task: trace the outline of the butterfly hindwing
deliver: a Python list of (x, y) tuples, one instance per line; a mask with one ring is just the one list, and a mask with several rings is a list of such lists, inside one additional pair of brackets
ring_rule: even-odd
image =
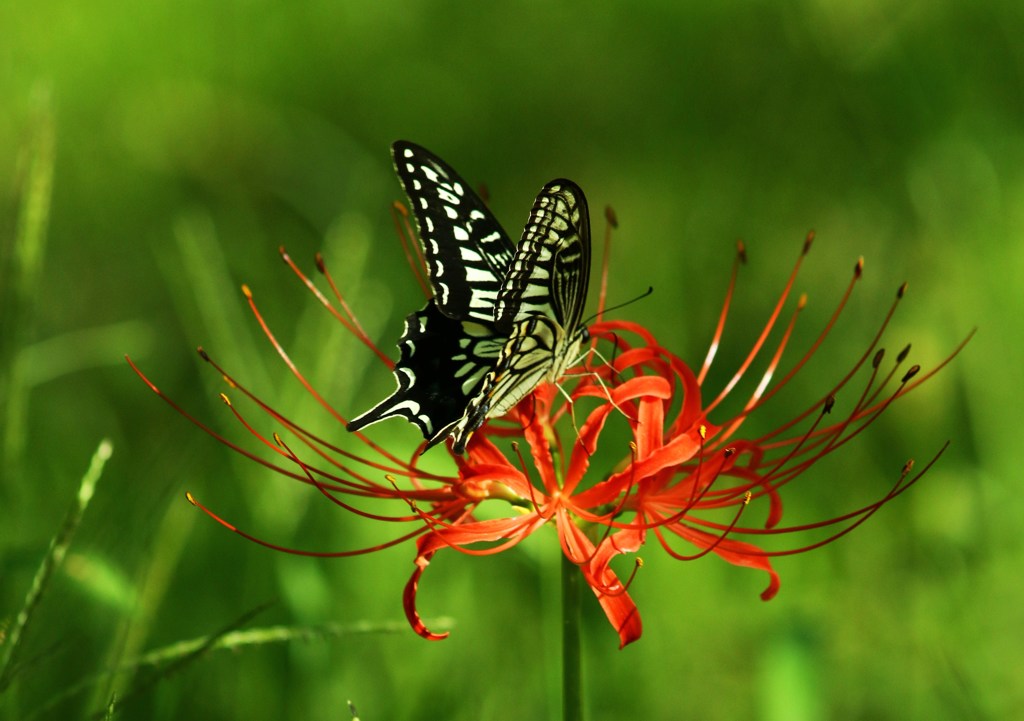
[(404, 332), (398, 342), (401, 357), (393, 370), (398, 386), (392, 394), (368, 411), (348, 423), (347, 429), (353, 432), (392, 416), (401, 416), (417, 426), (430, 446), (445, 439), (453, 425), (461, 419), (468, 403), (477, 394), (487, 372), (492, 368), (504, 342), (504, 337), (495, 337), (490, 327), (475, 323), (455, 321), (441, 313), (432, 299), (425, 307), (406, 317)]
[(407, 141), (396, 141), (391, 148), (396, 172), (408, 196), (417, 227), (438, 309), (451, 318), (489, 323), (494, 321), (494, 305), (515, 250), (508, 236), (480, 198), (450, 166), (426, 149)]

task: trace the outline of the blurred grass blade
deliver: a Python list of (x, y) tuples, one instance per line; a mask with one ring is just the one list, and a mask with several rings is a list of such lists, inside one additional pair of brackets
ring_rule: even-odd
[(115, 702), (113, 695), (107, 707), (101, 711), (93, 715), (93, 718), (105, 718), (116, 709), (119, 704), (151, 688), (165, 678), (180, 670), (203, 655), (209, 650), (222, 638), (236, 629), (246, 624), (269, 607), (272, 604), (268, 602), (249, 610), (222, 629), (212, 634), (202, 638), (185, 650), (169, 659), (169, 663), (162, 668), (156, 668), (151, 676), (136, 684), (126, 693), (121, 696), (120, 702)]
[[(379, 633), (400, 633), (408, 631), (408, 622), (403, 620), (391, 622), (357, 622), (345, 624), (333, 623), (316, 626), (275, 626), (235, 631), (216, 636), (181, 641), (147, 653), (131, 663), (133, 667), (154, 666), (173, 661), (197, 651), (214, 650), (238, 650), (244, 647), (342, 637), (349, 635), (365, 635)], [(450, 628), (455, 624), (451, 618), (438, 618), (433, 622), (440, 628)]]
[(85, 511), (91, 499), (106, 462), (111, 457), (113, 446), (109, 440), (103, 439), (99, 444), (82, 479), (77, 496), (61, 527), (52, 540), (49, 548), (34, 578), (24, 603), (9, 633), (0, 666), (0, 694), (4, 691), (18, 673), (15, 663), (20, 643), (34, 612), (47, 588), (54, 573), (61, 565)]
[(120, 353), (111, 352), (111, 348), (133, 348), (133, 355), (144, 356), (150, 352), (154, 344), (154, 334), (150, 326), (138, 321), (124, 321), (60, 334), (20, 348), (15, 362), (18, 366), (17, 375), (26, 389), (84, 369), (124, 364)]
[(114, 714), (117, 703), (117, 695), (112, 695), (110, 700), (103, 714), (104, 721), (109, 721), (114, 718)]
[(27, 161), (8, 277), (0, 277), (0, 395), (0, 404), (4, 409), (2, 416), (2, 446), (4, 467), (16, 474), (24, 444), (28, 399), (28, 387), (18, 375), (18, 364), (13, 362), (18, 350), (32, 340), (40, 279), (45, 251), (51, 204), (56, 148), (56, 134), (50, 92), (45, 88), (37, 88), (34, 96), (35, 116), (27, 146)]
[(209, 340), (203, 343), (227, 368), (245, 368), (248, 385), (259, 388), (270, 387), (270, 376), (258, 348), (262, 346), (253, 330), (254, 326), (242, 299), (238, 283), (231, 275), (229, 262), (209, 214), (199, 209), (180, 214), (174, 225), (174, 236), (180, 260), (185, 269), (184, 279), (177, 273), (172, 273), (170, 286), (176, 293), (183, 318), (192, 317), (198, 312), (204, 336)]
[[(147, 668), (156, 671), (153, 675), (118, 696), (118, 704), (150, 688), (158, 682), (212, 651), (227, 650), (237, 651), (249, 647), (359, 635), (406, 633), (409, 627), (407, 621), (379, 622), (364, 621), (345, 624), (333, 623), (316, 626), (273, 626), (242, 630), (235, 630), (266, 609), (266, 604), (249, 611), (220, 631), (201, 637), (176, 642), (149, 652), (124, 663), (120, 667), (88, 676), (75, 683), (66, 685), (59, 693), (27, 717), (26, 721), (39, 717), (65, 700), (83, 692), (116, 674), (133, 674)], [(438, 617), (429, 621), (431, 628), (448, 629), (455, 627), (455, 620), (449, 617)]]

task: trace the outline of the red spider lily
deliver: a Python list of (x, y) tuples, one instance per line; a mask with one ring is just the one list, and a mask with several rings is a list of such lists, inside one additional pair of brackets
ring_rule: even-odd
[[(270, 460), (221, 436), (178, 407), (132, 364), (149, 387), (186, 417), (232, 449), (285, 476), (311, 485), (335, 504), (364, 517), (412, 526), (388, 541), (367, 548), (326, 552), (283, 548), (247, 534), (200, 506), (229, 529), (269, 547), (303, 555), (342, 556), (367, 553), (417, 537), (416, 567), (404, 591), (404, 608), (413, 629), (428, 640), (445, 638), (428, 630), (416, 610), (416, 594), (424, 571), (438, 551), (448, 548), (472, 555), (495, 554), (511, 548), (538, 529), (552, 524), (565, 556), (578, 566), (624, 646), (641, 636), (640, 616), (627, 591), (633, 575), (624, 583), (610, 565), (619, 554), (638, 552), (651, 532), (671, 557), (687, 561), (712, 553), (733, 564), (763, 570), (771, 577), (762, 599), (773, 598), (780, 585), (770, 557), (807, 551), (843, 536), (914, 484), (934, 461), (911, 477), (912, 462), (906, 463), (892, 488), (880, 499), (836, 517), (804, 525), (781, 526), (783, 487), (858, 435), (893, 402), (920, 385), (952, 359), (964, 344), (927, 373), (915, 365), (901, 372), (910, 347), (899, 353), (890, 370), (883, 372), (880, 340), (904, 291), (903, 287), (867, 349), (827, 393), (767, 434), (751, 438), (741, 436), (742, 425), (801, 370), (833, 328), (863, 270), (859, 261), (849, 286), (818, 337), (781, 378), (774, 380), (804, 302), (801, 298), (770, 349), (767, 340), (779, 323), (813, 236), (808, 236), (802, 254), (759, 336), (729, 382), (708, 402), (701, 395), (725, 328), (743, 248), (738, 255), (709, 352), (696, 373), (636, 323), (599, 321), (590, 328), (592, 338), (612, 346), (611, 361), (597, 361), (594, 353), (562, 388), (543, 383), (502, 420), (486, 424), (471, 438), (465, 458), (452, 454), (456, 473), (441, 476), (419, 469), (415, 453), (407, 462), (357, 432), (364, 449), (358, 454), (327, 441), (271, 408), (200, 351), (229, 384), (277, 421), (294, 441), (263, 437), (223, 395), (234, 416), (270, 454)], [(626, 458), (598, 482), (586, 476), (609, 418), (622, 419), (632, 436)], [(282, 250), (286, 262), (333, 315), (387, 364), (392, 362), (367, 338), (318, 256), (317, 265), (334, 293), (336, 304), (321, 293)], [(708, 418), (734, 390), (758, 357), (769, 359), (754, 389), (737, 414), (713, 421)], [(306, 380), (264, 321), (248, 288), (243, 291), (269, 340), (304, 387), (342, 427), (346, 421)], [(825, 539), (782, 551), (768, 551), (748, 538), (825, 529)], [(503, 517), (479, 521), (473, 514), (484, 501), (499, 501), (512, 512)], [(767, 521), (759, 528), (739, 523), (750, 503), (767, 505)], [(395, 515), (372, 514), (359, 506), (369, 499), (387, 499), (401, 504)], [(840, 420), (826, 423), (841, 394), (858, 396)], [(675, 536), (694, 546), (697, 552), (686, 556), (669, 543)], [(519, 453), (519, 439), (528, 446), (532, 469)], [(865, 376), (859, 392), (849, 388), (859, 375)], [(572, 444), (565, 454), (562, 435)], [(589, 409), (579, 425), (574, 417)]]

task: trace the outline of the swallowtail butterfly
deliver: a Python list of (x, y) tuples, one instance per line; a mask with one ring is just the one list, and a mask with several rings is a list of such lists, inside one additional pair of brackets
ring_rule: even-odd
[(588, 209), (584, 193), (575, 183), (562, 179), (549, 182), (537, 196), (519, 244), (515, 247), (484, 203), (449, 165), (425, 149), (410, 142), (398, 141), (391, 146), (395, 169), (412, 207), (434, 294), (424, 308), (406, 317), (404, 331), (398, 342), (401, 357), (393, 370), (398, 386), (390, 396), (346, 425), (353, 432), (391, 416), (402, 416), (417, 426), (427, 440), (427, 449), (451, 436), (455, 452), (462, 453), (472, 433), (488, 419), (505, 414), (542, 381), (557, 381), (578, 357), (580, 346), (589, 336), (581, 321), (588, 288), (591, 246)]

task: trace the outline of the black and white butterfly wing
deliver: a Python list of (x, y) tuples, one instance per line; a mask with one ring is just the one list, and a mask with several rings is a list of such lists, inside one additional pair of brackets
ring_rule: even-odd
[(356, 431), (392, 416), (402, 416), (419, 427), (429, 447), (445, 439), (450, 428), (461, 419), (470, 400), (477, 394), (487, 372), (491, 370), (508, 336), (494, 329), (494, 305), (514, 252), (511, 241), (482, 201), (450, 166), (429, 151), (408, 141), (398, 141), (391, 146), (395, 169), (410, 202), (435, 295), (424, 308), (406, 318), (404, 332), (399, 340), (400, 358), (393, 371), (398, 386), (391, 395), (347, 424), (348, 431)]
[(516, 322), (535, 315), (551, 318), (564, 329), (574, 330), (580, 325), (589, 282), (591, 244), (588, 207), (583, 191), (572, 181), (560, 179), (547, 183), (536, 199), (522, 237), (506, 274), (495, 305), (494, 322), (499, 330), (510, 333)]
[(451, 319), (493, 323), (495, 303), (515, 250), (508, 236), (480, 198), (450, 166), (426, 149), (407, 141), (397, 141), (391, 146), (394, 166), (412, 207), (438, 309)]
[(536, 199), (523, 235), (505, 278), (495, 306), (495, 325), (499, 332), (509, 332), (509, 338), (502, 347), (495, 367), (486, 376), (480, 390), (469, 402), (464, 415), (451, 429), (454, 451), (461, 453), (470, 436), (486, 419), (505, 414), (543, 381), (556, 382), (575, 360), (587, 329), (581, 325), (589, 281), (591, 246), (588, 206), (582, 190), (570, 180), (555, 180), (546, 185)]

